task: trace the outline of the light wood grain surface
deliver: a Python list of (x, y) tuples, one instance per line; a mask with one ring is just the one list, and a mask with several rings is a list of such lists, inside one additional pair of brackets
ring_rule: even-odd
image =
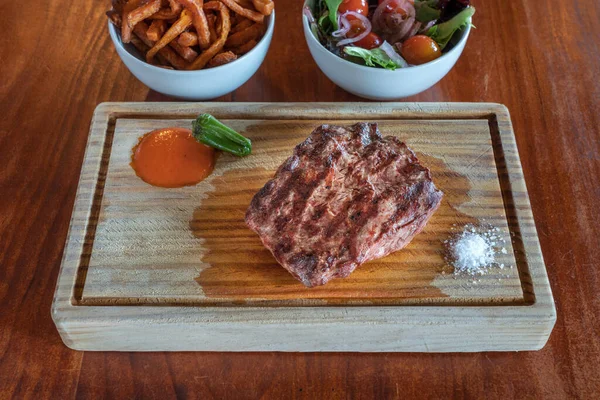
[[(51, 315), (66, 345), (79, 350), (153, 351), (157, 350), (282, 351), (389, 351), (455, 352), (538, 350), (545, 344), (557, 317), (537, 237), (507, 108), (497, 104), (441, 103), (235, 103), (165, 103), (108, 103), (98, 106), (94, 115)], [(432, 169), (433, 178), (447, 196), (424, 231), (403, 251), (365, 265), (348, 278), (309, 290), (290, 277), (273, 259), (242, 220), (251, 197), (315, 126), (325, 122), (347, 124), (366, 117), (379, 122), (384, 132), (410, 142)], [(243, 158), (222, 154), (211, 176), (197, 186), (177, 189), (154, 188), (137, 178), (129, 165), (131, 150), (141, 135), (160, 126), (190, 126), (191, 118), (207, 111), (253, 139), (253, 155)], [(454, 275), (444, 260), (443, 241), (470, 224), (481, 226), (494, 223), (507, 254), (499, 254), (498, 263), (481, 276)]]
[[(97, 104), (104, 101), (173, 101), (150, 91), (125, 70), (106, 33), (105, 8), (96, 1), (71, 2), (52, 0), (44, 2), (1, 2), (0, 24), (3, 28), (0, 50), (0, 168), (0, 398), (41, 398), (297, 398), (597, 398), (600, 387), (597, 365), (600, 361), (599, 277), (600, 243), (598, 178), (600, 174), (600, 91), (596, 77), (600, 64), (597, 38), (600, 34), (599, 11), (595, 0), (573, 2), (539, 1), (472, 1), (477, 8), (476, 27), (456, 67), (438, 85), (408, 101), (482, 101), (502, 103), (509, 107), (541, 244), (557, 306), (558, 321), (547, 346), (539, 352), (467, 354), (293, 354), (259, 353), (237, 354), (207, 353), (168, 354), (88, 353), (70, 351), (63, 345), (49, 314), (86, 143), (90, 119)], [(360, 101), (332, 84), (315, 66), (305, 45), (300, 24), (301, 2), (282, 0), (277, 2), (278, 18), (271, 50), (257, 74), (246, 84), (220, 101)]]
[[(140, 136), (151, 130), (168, 126), (191, 127), (191, 120), (117, 119), (101, 206), (90, 260), (81, 298), (83, 304), (191, 303), (195, 304), (240, 301), (269, 304), (269, 300), (284, 300), (287, 305), (306, 305), (309, 298), (315, 303), (330, 304), (339, 298), (359, 305), (361, 301), (403, 304), (419, 302), (465, 304), (524, 301), (511, 243), (489, 129), (488, 120), (379, 121), (383, 134), (397, 136), (412, 146), (426, 166), (432, 168), (433, 179), (446, 196), (442, 205), (426, 228), (406, 250), (361, 267), (348, 279), (336, 280), (322, 287), (307, 289), (279, 266), (257, 237), (244, 223), (244, 215), (252, 197), (273, 175), (278, 166), (291, 154), (295, 145), (303, 141), (314, 128), (323, 123), (350, 125), (352, 120), (337, 120), (335, 114), (323, 120), (263, 120), (259, 110), (252, 120), (222, 119), (226, 123), (253, 141), (253, 155), (242, 159), (226, 154), (221, 155), (211, 176), (197, 186), (174, 189), (155, 188), (140, 180), (129, 165), (132, 149)], [(487, 224), (502, 228), (499, 236), (506, 242), (507, 255), (498, 254), (497, 262), (507, 268), (494, 267), (483, 276), (453, 275), (452, 267), (444, 261), (444, 242), (467, 224)], [(168, 116), (168, 107), (162, 106), (154, 112)]]

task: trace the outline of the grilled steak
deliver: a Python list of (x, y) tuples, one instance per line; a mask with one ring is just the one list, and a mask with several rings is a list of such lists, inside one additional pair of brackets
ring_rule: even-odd
[(420, 165), (416, 156), (405, 144), (395, 137), (382, 137), (375, 123), (358, 123), (349, 127), (323, 125), (315, 129), (309, 137), (295, 148), (293, 155), (280, 166), (275, 175), (253, 198), (245, 217), (247, 225), (259, 235), (263, 243), (286, 270), (308, 287), (323, 285), (333, 278), (346, 277), (362, 263), (385, 256), (406, 246), (422, 229), (440, 204), (443, 193), (435, 188), (428, 169)]

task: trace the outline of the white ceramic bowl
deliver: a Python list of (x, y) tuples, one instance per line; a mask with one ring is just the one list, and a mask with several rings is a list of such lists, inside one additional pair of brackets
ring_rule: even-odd
[[(464, 30), (459, 42), (449, 51), (437, 59), (422, 65), (397, 69), (392, 71), (381, 68), (368, 67), (354, 63), (337, 56), (326, 49), (313, 34), (307, 17), (303, 14), (303, 23), (305, 38), (312, 56), (323, 73), (338, 86), (358, 96), (374, 100), (393, 100), (417, 94), (431, 87), (444, 77), (454, 65), (463, 51), (470, 32), (470, 26)], [(304, 4), (312, 7), (313, 0), (309, 0)]]
[(187, 71), (171, 70), (147, 64), (137, 50), (131, 44), (123, 44), (118, 30), (112, 23), (108, 23), (109, 34), (122, 61), (136, 78), (155, 91), (172, 96), (188, 100), (205, 100), (222, 96), (235, 90), (246, 82), (258, 69), (266, 56), (273, 34), (275, 19), (275, 11), (265, 19), (267, 30), (260, 42), (249, 52), (233, 62), (217, 67), (195, 71)]

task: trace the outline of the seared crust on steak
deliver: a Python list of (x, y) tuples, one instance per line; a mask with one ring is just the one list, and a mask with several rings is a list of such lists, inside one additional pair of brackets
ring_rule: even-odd
[(253, 198), (245, 216), (246, 224), (259, 235), (263, 243), (286, 270), (308, 287), (323, 285), (333, 278), (346, 277), (362, 263), (385, 256), (406, 246), (422, 229), (440, 204), (443, 194), (433, 183), (428, 169), (420, 165), (416, 156), (405, 144), (395, 137), (382, 137), (375, 123), (358, 123), (349, 127), (323, 125), (315, 129), (309, 137), (295, 148), (293, 155), (280, 166), (275, 175)]

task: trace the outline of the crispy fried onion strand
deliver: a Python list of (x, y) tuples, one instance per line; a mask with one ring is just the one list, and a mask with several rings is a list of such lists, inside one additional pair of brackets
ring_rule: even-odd
[(225, 45), (228, 47), (238, 47), (251, 40), (258, 38), (262, 34), (263, 28), (263, 24), (255, 23), (253, 25), (243, 30), (233, 34), (229, 36), (227, 40)]
[(210, 46), (210, 33), (207, 21), (206, 16), (203, 10), (203, 0), (176, 0), (187, 10), (191, 13), (194, 27), (197, 33), (199, 45), (202, 50)]
[(218, 34), (216, 28), (216, 22), (217, 18), (216, 15), (211, 14), (207, 16), (208, 26), (209, 26), (210, 38), (211, 43), (215, 42), (218, 38)]
[(193, 49), (187, 46), (181, 46), (176, 39), (168, 44), (182, 57), (186, 60), (186, 61), (191, 62), (198, 57), (198, 53)]
[[(158, 60), (166, 64), (169, 64), (178, 69), (184, 69), (187, 67), (188, 63), (174, 51), (170, 47), (165, 47), (158, 52)], [(147, 24), (142, 21), (135, 26), (133, 32), (143, 43), (147, 47), (145, 51), (155, 45), (155, 42), (149, 39), (147, 35), (147, 32), (149, 28)], [(107, 15), (113, 24), (118, 27), (122, 27), (122, 16), (117, 12), (108, 11)], [(134, 46), (141, 50), (139, 46), (134, 43)]]
[(132, 35), (132, 27), (127, 24), (128, 16), (129, 12), (136, 8), (141, 4), (141, 0), (131, 0), (126, 2), (120, 1), (113, 1), (113, 7), (121, 12), (120, 24), (121, 28), (121, 38), (123, 43), (129, 43), (131, 39)]
[(147, 34), (148, 38), (154, 41), (158, 41), (163, 35), (167, 28), (166, 21), (162, 20), (153, 20), (148, 29)]
[(161, 0), (151, 0), (143, 5), (129, 12), (127, 16), (127, 22), (132, 29), (140, 22), (145, 19), (154, 14), (160, 10)]
[(152, 19), (165, 20), (174, 19), (178, 17), (182, 9), (182, 5), (177, 2), (177, 0), (168, 0), (169, 8), (164, 8), (159, 11), (153, 15), (148, 18)]
[(272, 12), (274, 8), (274, 4), (273, 0), (252, 0), (252, 2), (257, 11), (264, 15), (271, 15)]
[(228, 52), (223, 52), (218, 54), (214, 57), (208, 62), (207, 67), (211, 68), (223, 65), (233, 61), (237, 59), (237, 55), (230, 51), (226, 51)]
[(198, 39), (196, 33), (192, 32), (185, 32), (181, 33), (178, 39), (178, 43), (183, 46), (188, 46), (186, 47), (194, 46), (198, 44)]
[(235, 0), (219, 0), (223, 3), (230, 9), (236, 13), (244, 17), (252, 20), (256, 22), (262, 23), (264, 19), (264, 15), (258, 12), (248, 9), (244, 8), (238, 4)]
[(257, 41), (253, 39), (236, 48), (233, 48), (231, 51), (235, 54), (239, 56), (247, 53), (251, 50), (257, 45)]
[(204, 5), (204, 10), (218, 10), (219, 12), (221, 24), (221, 30), (219, 38), (186, 68), (189, 70), (195, 70), (203, 68), (215, 55), (219, 53), (224, 46), (231, 28), (230, 23), (230, 16), (228, 8), (220, 1), (210, 1)]
[(147, 62), (151, 63), (154, 57), (158, 51), (167, 46), (171, 41), (176, 39), (180, 34), (192, 24), (192, 17), (190, 12), (187, 9), (182, 11), (180, 18), (167, 30), (160, 40), (156, 42), (146, 55)]
[(243, 20), (239, 22), (234, 26), (232, 27), (231, 34), (241, 31), (249, 27), (254, 23), (253, 21), (246, 18), (243, 18)]

